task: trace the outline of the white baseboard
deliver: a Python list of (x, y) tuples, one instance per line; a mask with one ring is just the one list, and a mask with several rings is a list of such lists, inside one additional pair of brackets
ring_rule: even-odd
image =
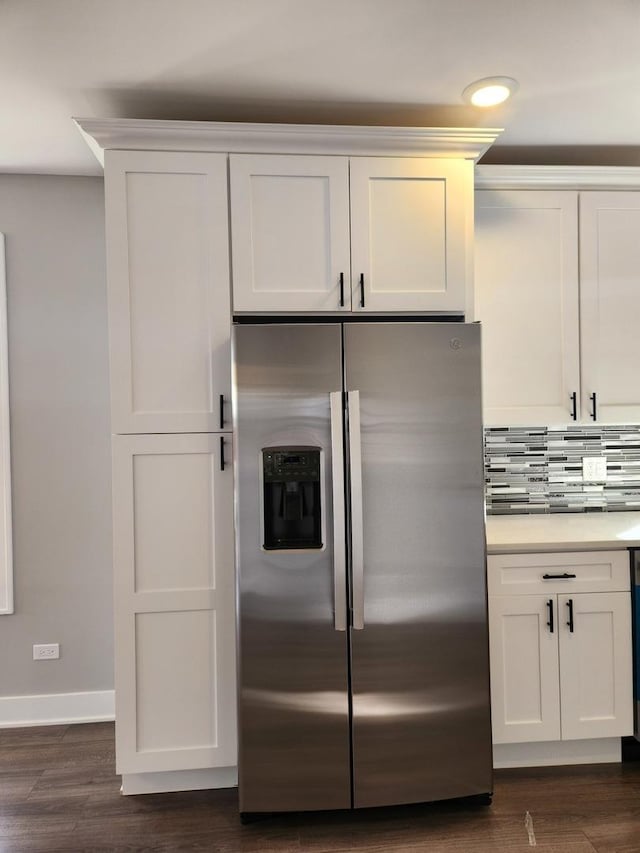
[(493, 765), (495, 769), (601, 763), (621, 763), (621, 738), (604, 738), (549, 742), (504, 744), (493, 744)]
[(137, 774), (123, 774), (121, 791), (125, 795), (145, 794), (236, 787), (238, 776), (236, 767), (224, 768), (141, 773)]
[(115, 695), (113, 690), (70, 693), (0, 697), (0, 728), (6, 728), (106, 721), (115, 720)]

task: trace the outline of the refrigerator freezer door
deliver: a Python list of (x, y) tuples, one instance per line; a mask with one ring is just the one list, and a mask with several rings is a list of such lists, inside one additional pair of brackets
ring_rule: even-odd
[[(344, 460), (332, 459), (332, 445), (341, 445), (342, 426), (335, 423), (338, 412), (334, 412), (332, 437), (331, 394), (342, 390), (341, 329), (339, 325), (239, 325), (234, 330), (235, 366), (235, 421), (237, 432), (236, 477), (236, 515), (239, 604), (239, 777), (240, 811), (249, 812), (346, 808), (350, 806), (350, 773), (347, 640), (346, 617), (345, 591), (336, 586), (336, 575), (344, 580), (344, 541), (334, 554), (332, 466)], [(277, 533), (265, 542), (265, 511), (274, 515), (266, 521)], [(309, 513), (320, 511), (318, 543), (316, 525), (309, 522)], [(302, 543), (311, 528), (310, 547), (294, 547), (298, 535)], [(319, 505), (316, 486), (319, 457)], [(342, 612), (333, 613), (336, 599)]]
[(362, 630), (352, 630), (353, 750), (354, 805), (358, 807), (426, 801), (488, 793), (492, 790), (483, 486), (483, 459), (480, 378), (480, 331), (478, 325), (448, 324), (361, 324), (345, 326), (346, 391), (359, 391), (362, 470), (364, 614)]

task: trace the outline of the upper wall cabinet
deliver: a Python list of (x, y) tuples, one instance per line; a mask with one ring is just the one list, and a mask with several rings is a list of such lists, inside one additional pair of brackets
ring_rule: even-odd
[[(635, 331), (636, 318), (640, 312), (640, 191), (566, 191), (504, 188), (497, 190), (479, 190), (476, 194), (475, 252), (475, 288), (476, 316), (483, 324), (483, 391), (487, 425), (555, 425), (574, 421), (614, 423), (640, 421), (640, 387), (636, 377), (640, 356), (640, 339)], [(529, 171), (524, 166), (518, 172), (528, 187), (561, 180), (552, 168)], [(614, 182), (622, 179), (611, 169), (596, 178)], [(482, 186), (489, 185), (492, 166), (480, 170)], [(595, 182), (588, 169), (576, 170), (578, 179)], [(509, 167), (503, 167), (503, 182), (508, 183)], [(638, 170), (627, 178), (639, 184)], [(571, 170), (562, 180), (570, 183)]]
[(638, 332), (638, 318), (640, 314), (640, 192), (586, 192), (580, 194), (580, 241), (582, 384), (583, 407), (589, 418), (602, 422), (640, 422), (640, 384), (637, 379), (640, 363), (640, 336)]
[(350, 165), (352, 306), (354, 310), (465, 313), (467, 292), (471, 279), (473, 196), (473, 165), (472, 161), (432, 158), (351, 158)]
[(350, 279), (348, 162), (347, 158), (326, 157), (262, 155), (230, 155), (232, 257), (233, 267), (233, 308), (237, 312), (326, 311), (348, 310), (351, 306)]
[(230, 291), (229, 268), (227, 166), (224, 154), (159, 152), (108, 151), (105, 178), (112, 405), (112, 428), (114, 433), (207, 432), (230, 428)]
[(476, 316), (483, 324), (483, 395), (486, 424), (530, 425), (562, 423), (570, 420), (579, 403), (579, 301), (577, 245), (578, 233), (578, 201), (576, 192), (530, 191), (487, 191), (476, 192), (475, 249), (475, 282)]
[(461, 159), (390, 157), (330, 157), (267, 155), (232, 155), (230, 160), (233, 278), (233, 307), (236, 312), (342, 311), (421, 312), (465, 313), (470, 272), (473, 162)]

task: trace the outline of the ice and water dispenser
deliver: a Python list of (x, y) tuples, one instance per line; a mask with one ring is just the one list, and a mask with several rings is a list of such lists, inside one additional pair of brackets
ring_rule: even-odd
[(321, 518), (320, 447), (271, 447), (262, 449), (263, 483), (263, 501), (264, 549), (269, 550), (302, 549), (322, 549)]

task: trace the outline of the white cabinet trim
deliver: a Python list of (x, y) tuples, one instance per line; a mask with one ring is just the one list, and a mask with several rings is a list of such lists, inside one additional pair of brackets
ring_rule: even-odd
[(104, 151), (110, 149), (132, 149), (150, 151), (214, 151), (244, 153), (371, 155), (454, 157), (478, 160), (488, 149), (503, 130), (492, 128), (443, 128), (249, 123), (237, 122), (200, 122), (121, 119), (75, 118), (75, 122), (97, 159), (104, 167)]
[(640, 188), (640, 167), (549, 166), (492, 165), (478, 165), (475, 171), (475, 189), (593, 189), (630, 190)]
[(14, 612), (13, 588), (12, 523), (10, 443), (9, 390), (6, 288), (5, 245), (4, 234), (0, 234), (0, 614), (10, 614)]

